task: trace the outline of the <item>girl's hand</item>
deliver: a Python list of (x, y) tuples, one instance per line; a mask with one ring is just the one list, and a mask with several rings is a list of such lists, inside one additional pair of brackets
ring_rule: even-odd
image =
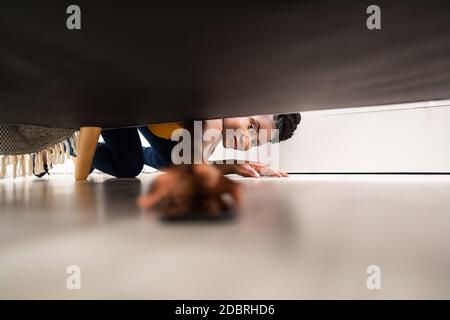
[(288, 177), (287, 173), (280, 171), (266, 165), (258, 163), (253, 163), (249, 163), (241, 164), (235, 164), (233, 169), (234, 173), (240, 175), (244, 177), (255, 177), (257, 178), (261, 176), (282, 177)]
[(169, 220), (189, 219), (194, 218), (210, 219), (226, 217), (238, 204), (240, 199), (240, 185), (237, 183), (221, 175), (220, 171), (212, 165), (198, 164), (200, 165), (174, 166), (166, 171), (166, 173), (160, 175), (154, 180), (149, 193), (138, 198), (137, 203), (141, 208), (148, 209), (155, 209), (161, 213), (163, 218)]

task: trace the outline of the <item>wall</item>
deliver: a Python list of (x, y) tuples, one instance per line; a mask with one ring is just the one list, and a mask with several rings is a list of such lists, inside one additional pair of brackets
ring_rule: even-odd
[(302, 120), (301, 127), (292, 139), (281, 144), (280, 149), (280, 168), (289, 172), (450, 172), (450, 101), (436, 101), (397, 105), (322, 111), (302, 113)]

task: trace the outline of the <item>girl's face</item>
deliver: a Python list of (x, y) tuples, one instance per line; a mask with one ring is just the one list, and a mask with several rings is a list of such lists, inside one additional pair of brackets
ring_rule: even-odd
[[(275, 123), (273, 119), (273, 115), (257, 115), (255, 116), (228, 118), (224, 118), (222, 131), (223, 137), (222, 143), (225, 148), (230, 148), (244, 151), (249, 149), (253, 146), (260, 145), (270, 141), (272, 136), (272, 131), (275, 127)], [(227, 134), (227, 129), (231, 129), (235, 131)]]

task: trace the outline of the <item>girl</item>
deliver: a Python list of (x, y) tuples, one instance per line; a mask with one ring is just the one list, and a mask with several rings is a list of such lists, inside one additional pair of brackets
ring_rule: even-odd
[[(85, 180), (94, 168), (116, 177), (128, 178), (137, 176), (142, 170), (144, 163), (159, 170), (167, 168), (174, 163), (171, 157), (173, 148), (178, 142), (171, 140), (172, 133), (177, 129), (183, 128), (188, 130), (192, 133), (193, 129), (191, 121), (186, 123), (173, 123), (150, 125), (146, 127), (103, 130), (95, 127), (87, 127), (81, 128), (75, 169), (75, 176), (77, 180)], [(203, 150), (208, 147), (210, 155), (221, 140), (224, 146), (240, 150), (248, 150), (252, 145), (252, 137), (259, 137), (260, 130), (264, 129), (268, 136), (266, 141), (270, 141), (272, 129), (279, 129), (279, 141), (290, 139), (301, 119), (300, 113), (282, 115), (258, 115), (254, 116), (208, 120), (202, 121), (202, 128), (204, 132), (210, 129), (214, 129), (222, 132), (222, 137), (226, 136), (226, 131), (232, 129), (235, 133), (235, 140), (228, 143), (224, 139), (203, 143)], [(278, 177), (285, 177), (287, 174), (261, 164), (252, 163), (238, 164), (213, 164), (223, 174), (229, 174), (233, 173), (248, 177), (258, 177), (262, 174)], [(142, 147), (138, 133), (138, 129), (152, 147)], [(100, 143), (96, 142), (101, 134), (104, 142)]]

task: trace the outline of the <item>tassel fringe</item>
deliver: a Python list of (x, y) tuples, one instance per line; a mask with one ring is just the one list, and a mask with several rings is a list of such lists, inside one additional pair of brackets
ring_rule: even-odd
[(35, 173), (37, 175), (45, 171), (44, 165), (46, 164), (49, 169), (58, 164), (63, 164), (67, 160), (71, 158), (70, 149), (74, 152), (72, 153), (76, 155), (78, 144), (78, 138), (79, 134), (76, 132), (70, 137), (38, 152), (20, 155), (0, 155), (0, 179), (31, 176)]

